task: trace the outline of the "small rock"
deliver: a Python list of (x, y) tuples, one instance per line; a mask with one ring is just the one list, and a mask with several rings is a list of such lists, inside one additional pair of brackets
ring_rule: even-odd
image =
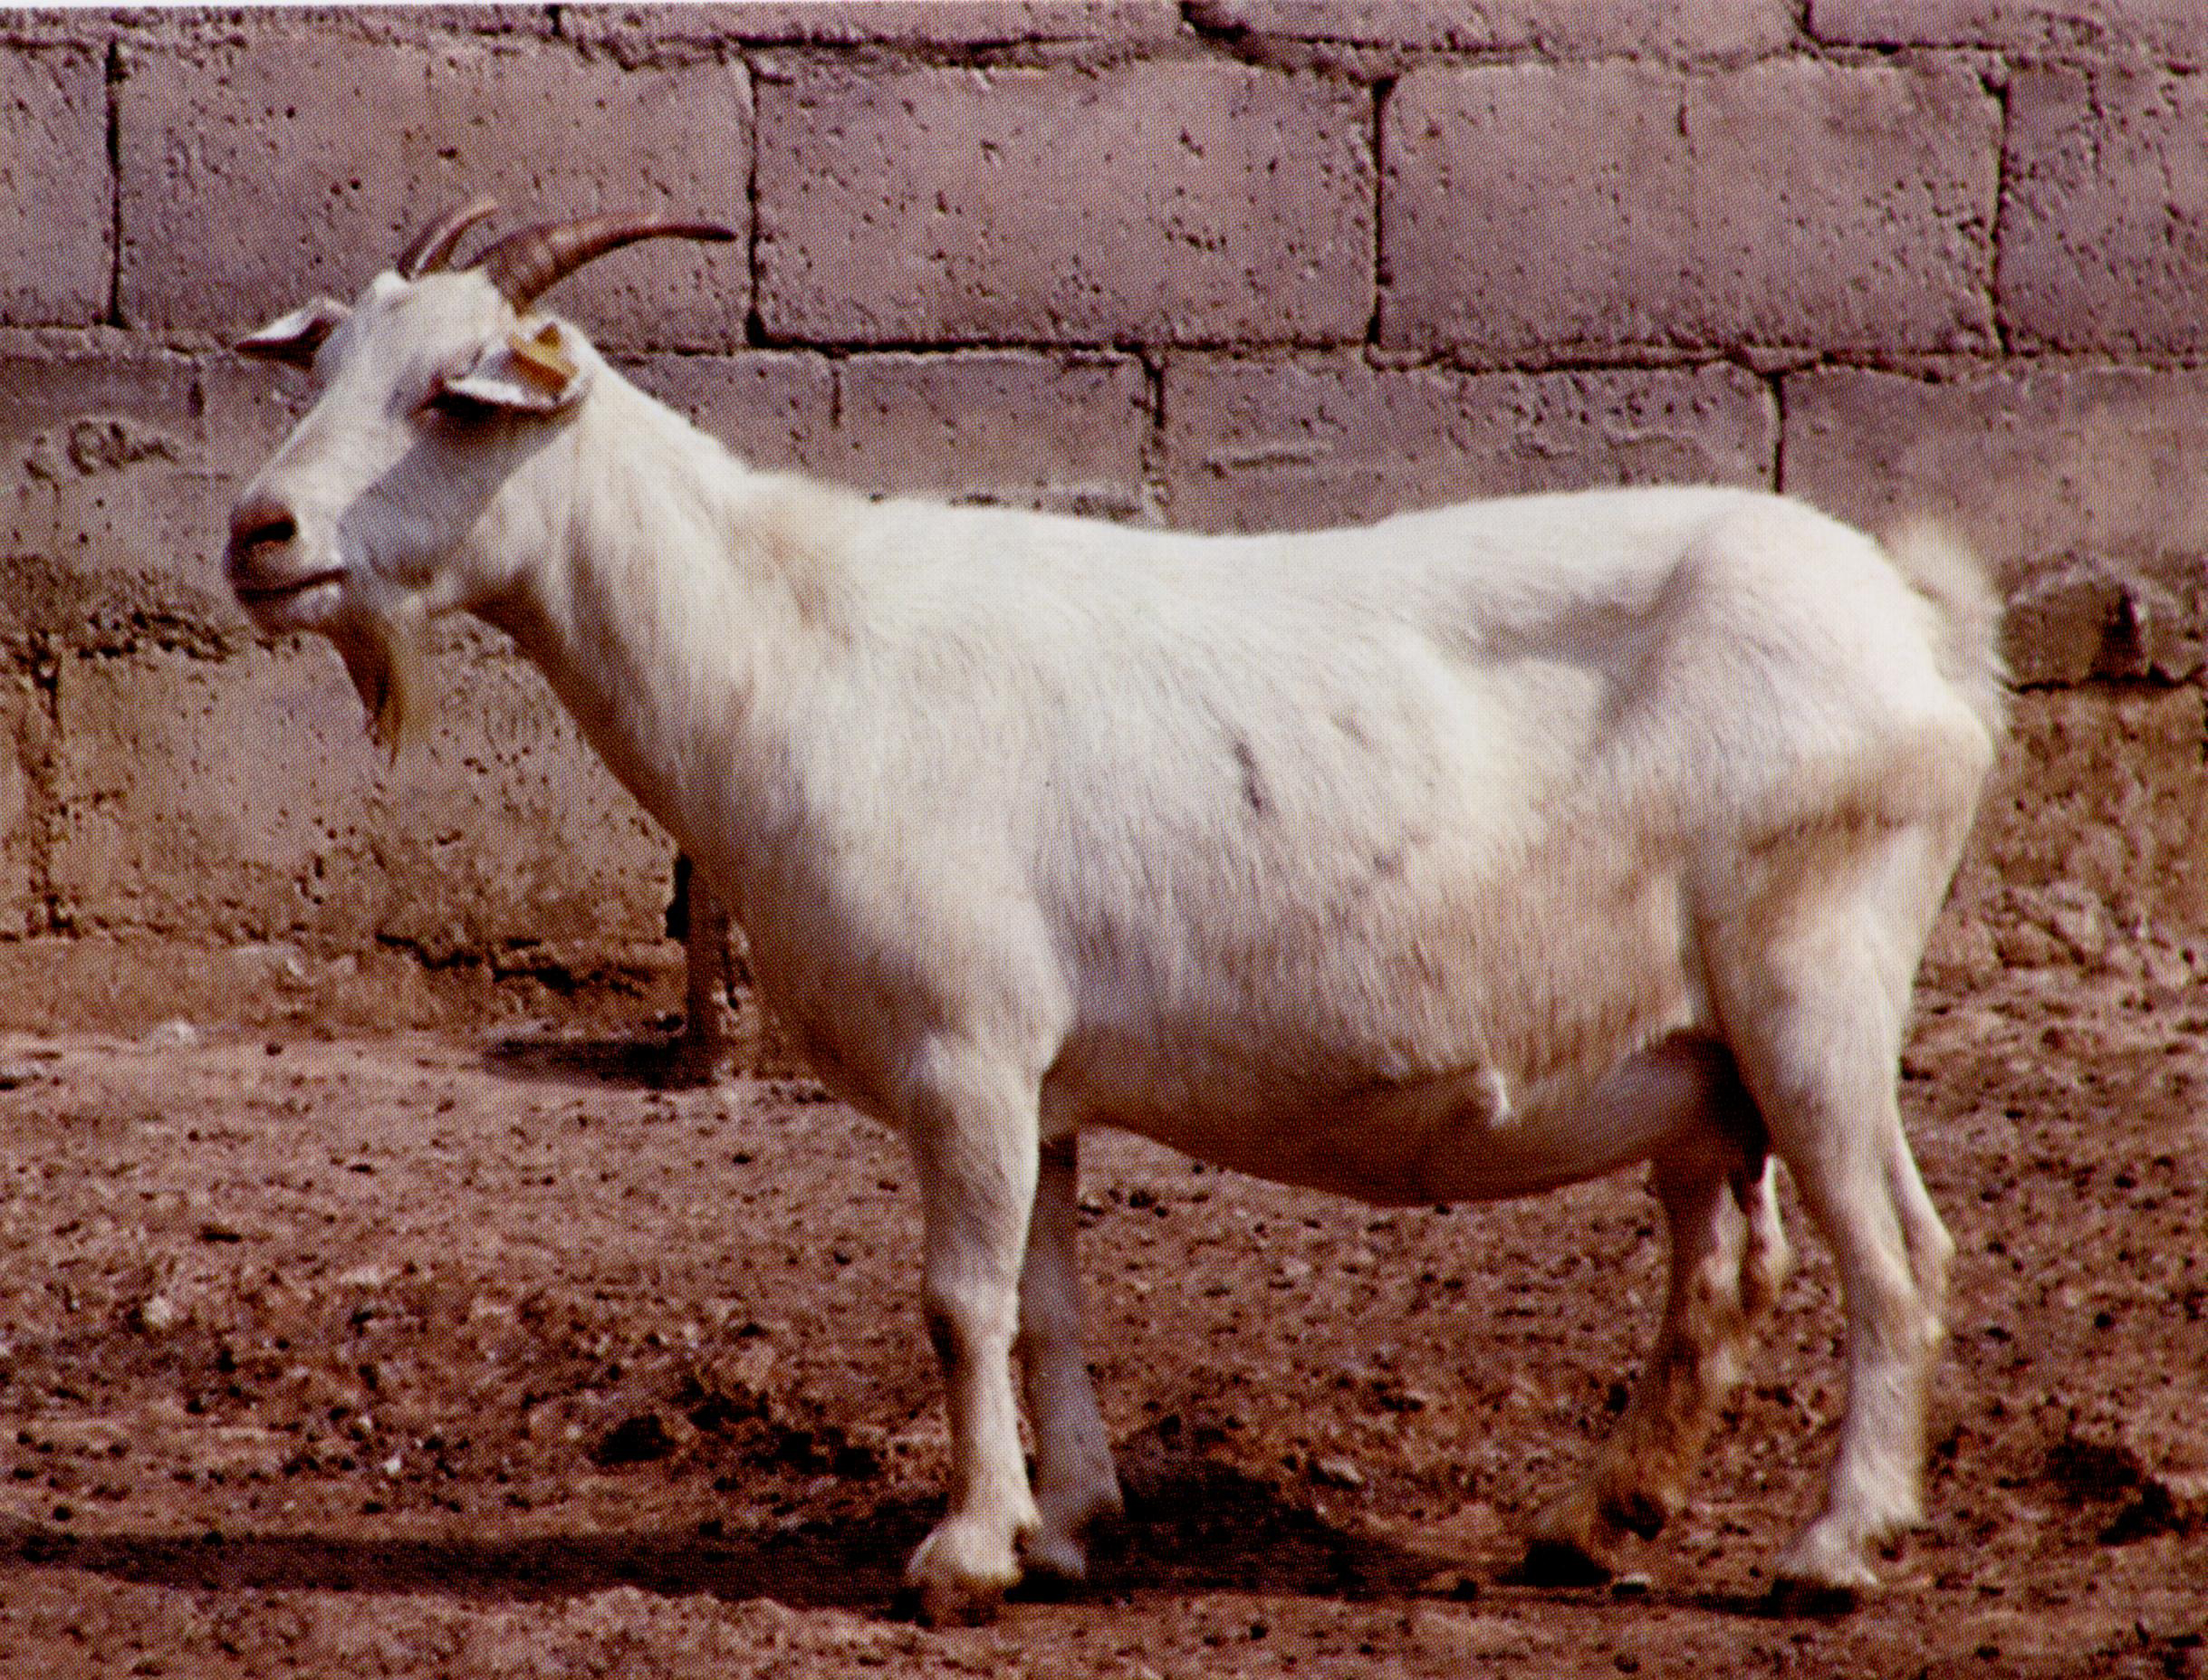
[(188, 1319), (188, 1313), (170, 1298), (157, 1292), (134, 1307), (128, 1317), (135, 1328), (150, 1334), (162, 1334), (176, 1329)]
[(2004, 639), (2014, 676), (2021, 683), (2071, 685), (2088, 681), (2153, 678), (2181, 680), (2200, 668), (2201, 652), (2197, 631), (2189, 628), (2187, 606), (2168, 581), (2097, 559), (2075, 562), (2026, 585), (2010, 604)]
[(298, 946), (286, 943), (251, 943), (232, 947), (229, 956), (242, 966), (275, 971), (286, 979), (295, 981), (305, 979), (308, 971), (305, 955)]
[(2089, 967), (2107, 955), (2114, 934), (2112, 919), (2099, 896), (2075, 882), (2059, 881), (2049, 886), (2041, 894), (2047, 923), (2057, 938), (2063, 942), (2078, 963)]
[(1475, 1576), (1461, 1569), (1449, 1569), (1438, 1571), (1422, 1582), (1419, 1590), (1424, 1596), (1446, 1598), (1458, 1602), (1471, 1602), (1481, 1595), (1481, 1584)]
[(724, 1428), (746, 1418), (768, 1416), (773, 1408), (771, 1382), (775, 1358), (774, 1347), (763, 1340), (753, 1340), (725, 1353), (698, 1360), (687, 1375), (678, 1397), (693, 1425), (702, 1429)]
[(194, 1048), (204, 1042), (204, 1032), (194, 1023), (183, 1019), (173, 1019), (157, 1025), (145, 1035), (144, 1042), (150, 1046), (168, 1048)]
[(1348, 1490), (1361, 1489), (1366, 1483), (1366, 1478), (1357, 1464), (1346, 1456), (1333, 1455), (1316, 1460), (1311, 1464), (1310, 1474), (1312, 1481), (1320, 1484)]

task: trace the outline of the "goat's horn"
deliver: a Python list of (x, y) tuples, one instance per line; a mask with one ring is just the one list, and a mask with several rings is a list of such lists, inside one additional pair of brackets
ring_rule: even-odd
[(551, 286), (594, 258), (635, 241), (656, 237), (676, 237), (708, 241), (728, 241), (739, 236), (734, 230), (714, 223), (672, 219), (658, 214), (631, 213), (592, 216), (569, 221), (534, 225), (504, 236), (482, 254), (476, 264), (517, 310), (524, 309)]
[(468, 229), (492, 214), (497, 206), (495, 198), (482, 196), (451, 210), (416, 234), (407, 244), (394, 266), (403, 278), (413, 279), (446, 266), (460, 238)]

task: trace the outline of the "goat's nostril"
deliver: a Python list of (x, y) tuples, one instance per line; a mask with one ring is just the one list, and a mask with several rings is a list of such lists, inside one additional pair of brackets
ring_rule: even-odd
[(288, 509), (277, 504), (258, 502), (239, 507), (233, 514), (228, 552), (233, 564), (261, 549), (283, 546), (298, 536), (297, 522)]

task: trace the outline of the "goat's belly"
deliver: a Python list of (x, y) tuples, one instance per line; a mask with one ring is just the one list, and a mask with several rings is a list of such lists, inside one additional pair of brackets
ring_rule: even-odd
[(1706, 1030), (1708, 1009), (1675, 875), (1589, 847), (1550, 853), (1551, 868), (1508, 893), (1502, 883), (1407, 902), (1393, 921), (1340, 935), (1297, 926), (1291, 911), (1177, 965), (1159, 960), (1089, 976), (1078, 1024), (1053, 1079), (1046, 1111), (1116, 1125), (1240, 1171), (1386, 1203), (1508, 1197), (1588, 1178), (1644, 1156), (1668, 1118), (1635, 1118), (1614, 1096), (1637, 1083), (1638, 1061), (1676, 1035)]
[(1344, 1085), (1325, 1080), (1256, 1079), (1247, 1065), (1210, 1056), (1165, 1058), (1124, 1045), (1093, 1078), (1068, 1077), (1059, 1083), (1049, 1107), (1070, 1124), (1113, 1124), (1214, 1164), (1270, 1179), (1386, 1205), (1510, 1198), (1580, 1182), (1650, 1156), (1700, 1103), (1699, 1071), (1675, 1047), (1701, 1041), (1692, 1032), (1663, 1034), (1591, 1070), (1553, 1072), (1519, 1085), (1495, 1066), (1466, 1067), (1410, 1081)]

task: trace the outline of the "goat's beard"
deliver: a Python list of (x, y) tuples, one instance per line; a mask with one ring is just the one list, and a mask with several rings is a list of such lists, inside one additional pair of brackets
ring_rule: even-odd
[(427, 616), (408, 601), (386, 613), (366, 615), (330, 632), (365, 708), (370, 737), (396, 763), (402, 748), (423, 737), (430, 720), (427, 653)]

